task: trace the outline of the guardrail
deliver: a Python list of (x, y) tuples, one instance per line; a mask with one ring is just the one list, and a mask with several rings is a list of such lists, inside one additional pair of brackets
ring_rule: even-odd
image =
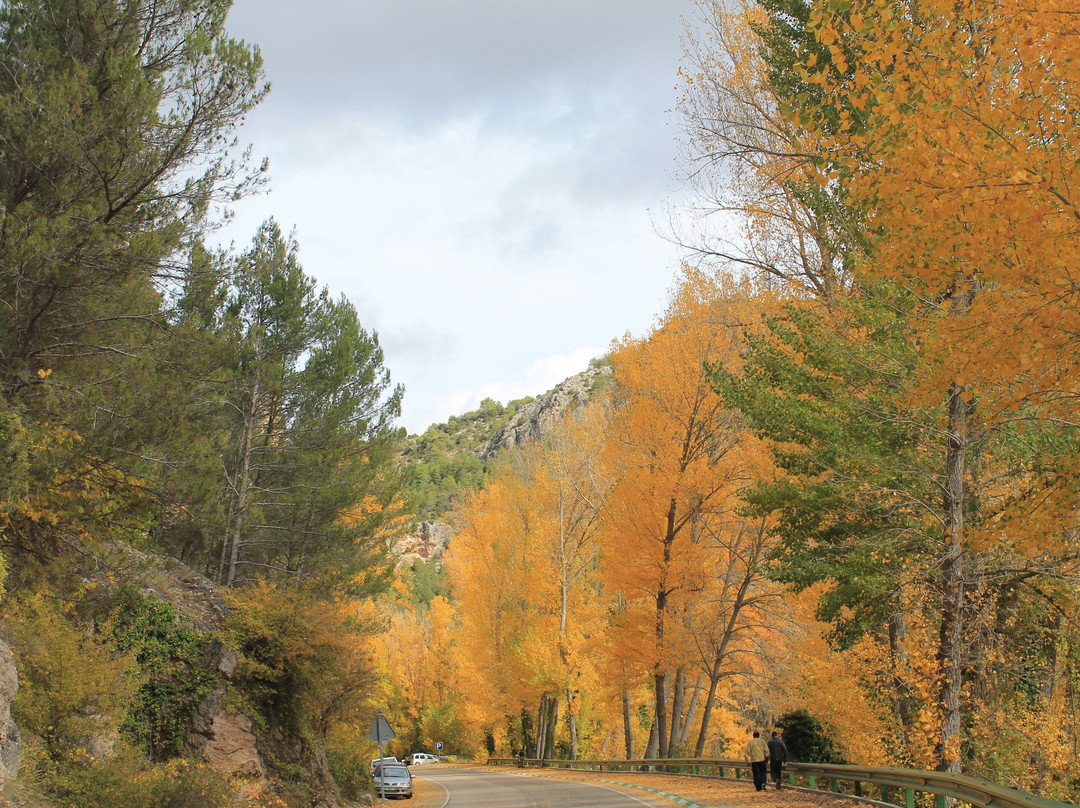
[[(1003, 786), (980, 778), (932, 771), (877, 767), (789, 762), (784, 764), (784, 772), (792, 786), (802, 784), (811, 789), (820, 789), (819, 782), (827, 784), (830, 791), (866, 797), (864, 785), (877, 786), (879, 800), (909, 808), (915, 808), (917, 792), (934, 795), (936, 808), (945, 808), (947, 798), (953, 798), (974, 808), (1070, 808), (1073, 804), (1053, 800)], [(745, 761), (734, 759), (543, 760), (524, 759), (525, 767), (565, 768), (612, 772), (661, 772), (725, 778), (730, 770), (734, 779), (750, 778), (750, 767)], [(488, 765), (523, 765), (518, 758), (488, 758)], [(845, 793), (842, 789), (843, 784), (850, 784), (850, 790)], [(897, 798), (901, 793), (904, 797), (901, 803)]]

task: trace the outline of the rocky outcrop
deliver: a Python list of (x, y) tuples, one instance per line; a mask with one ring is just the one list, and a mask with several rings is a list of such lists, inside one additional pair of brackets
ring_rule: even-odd
[(18, 689), (18, 677), (14, 659), (10, 649), (4, 642), (0, 640), (0, 785), (7, 779), (16, 777), (21, 763), (21, 737), (17, 726), (11, 717), (10, 710), (11, 703)]
[(144, 553), (122, 543), (115, 543), (110, 546), (103, 565), (93, 573), (102, 585), (108, 585), (109, 578), (122, 579), (135, 583), (143, 595), (166, 601), (174, 605), (187, 623), (198, 632), (209, 632), (219, 629), (227, 608), (220, 588), (209, 579), (174, 558)]
[(184, 756), (199, 759), (218, 772), (249, 777), (266, 778), (266, 769), (257, 749), (253, 721), (225, 701), (225, 685), (221, 684), (200, 703), (192, 715), (184, 747)]
[(313, 780), (313, 808), (342, 808), (342, 803), (332, 776), (324, 750), (318, 749), (314, 753), (306, 768), (311, 773)]
[(613, 375), (613, 369), (609, 366), (590, 367), (583, 372), (567, 379), (549, 391), (539, 396), (518, 410), (514, 415), (484, 446), (480, 454), (485, 460), (495, 455), (502, 449), (521, 445), (527, 442), (540, 440), (553, 424), (568, 408), (583, 408), (604, 378)]
[(390, 550), (396, 558), (397, 568), (411, 567), (417, 562), (441, 564), (441, 556), (452, 535), (452, 530), (449, 524), (442, 522), (421, 522), (415, 531), (399, 539)]
[(115, 727), (116, 720), (111, 720), (106, 716), (90, 716), (91, 720), (98, 724), (99, 728), (96, 734), (88, 735), (78, 739), (77, 744), (90, 758), (99, 760), (111, 758), (115, 755), (117, 742), (119, 738), (119, 732)]

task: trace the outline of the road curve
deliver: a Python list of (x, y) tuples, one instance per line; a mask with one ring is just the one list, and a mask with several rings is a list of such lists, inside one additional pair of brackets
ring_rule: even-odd
[(448, 801), (444, 804), (445, 808), (647, 808), (671, 808), (672, 803), (651, 794), (631, 794), (605, 784), (555, 780), (547, 777), (539, 778), (513, 772), (494, 772), (460, 767), (424, 769), (421, 773), (413, 769), (415, 777), (433, 781), (445, 789)]

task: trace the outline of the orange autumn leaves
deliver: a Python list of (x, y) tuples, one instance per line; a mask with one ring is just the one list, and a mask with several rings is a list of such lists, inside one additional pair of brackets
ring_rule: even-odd
[[(816, 4), (807, 27), (827, 49), (832, 65), (805, 63), (801, 76), (836, 100), (840, 126), (830, 129), (811, 119), (803, 122), (820, 138), (822, 182), (842, 189), (849, 204), (864, 212), (868, 248), (851, 263), (866, 277), (912, 288), (927, 301), (920, 330), (921, 369), (908, 394), (911, 402), (935, 401), (952, 384), (977, 408), (967, 430), (972, 436), (1016, 427), (1021, 440), (1038, 444), (1040, 434), (1069, 429), (1075, 418), (1080, 365), (1080, 252), (1080, 197), (1080, 120), (1080, 22), (1074, 4), (1065, 0), (966, 2), (830, 2)], [(997, 515), (969, 528), (968, 542), (978, 549), (1005, 544), (1026, 556), (1069, 555), (1067, 536), (1076, 529), (1077, 491), (1070, 482), (1080, 471), (1076, 453), (1064, 452), (1050, 463), (1038, 458), (1019, 469), (1002, 464), (984, 472), (985, 498)], [(1061, 593), (1070, 611), (1075, 610), (1075, 591)]]
[(613, 406), (606, 460), (619, 484), (613, 488), (608, 505), (611, 527), (603, 572), (606, 587), (619, 593), (627, 604), (620, 639), (650, 670), (654, 688), (654, 713), (658, 731), (657, 752), (664, 757), (678, 741), (669, 735), (666, 688), (682, 663), (698, 658), (695, 640), (723, 615), (710, 614), (724, 550), (745, 536), (742, 520), (736, 515), (740, 492), (769, 466), (762, 445), (740, 425), (738, 415), (726, 409), (707, 378), (709, 364), (737, 365), (743, 330), (753, 327), (757, 316), (747, 296), (720, 289), (700, 274), (689, 273), (668, 309), (662, 327), (643, 340), (626, 339), (612, 355), (619, 388)]
[[(982, 448), (954, 494), (978, 516), (955, 535), (970, 569), (969, 604), (993, 623), (993, 588), (1017, 564), (1033, 576), (1062, 573), (1062, 582), (1038, 592), (1066, 613), (1075, 614), (1075, 586), (1059, 563), (1075, 546), (1075, 471), (1069, 449), (1076, 388), (1076, 216), (1069, 193), (1079, 161), (1074, 149), (1075, 21), (1061, 4), (822, 1), (813, 5), (806, 32), (811, 48), (791, 68), (821, 95), (804, 103), (774, 95), (749, 24), (742, 19), (717, 53), (695, 52), (700, 70), (683, 73), (705, 152), (730, 151), (737, 183), (715, 207), (744, 214), (752, 246), (741, 254), (711, 253), (769, 279), (772, 290), (834, 315), (850, 299), (901, 284), (917, 301), (902, 313), (917, 355), (896, 379), (888, 403), (919, 423), (930, 475), (942, 473), (933, 458), (946, 455), (941, 419), (947, 390), (959, 390), (977, 406), (956, 421), (956, 434)], [(742, 492), (773, 474), (767, 449), (716, 396), (703, 369), (710, 362), (738, 372), (744, 335), (774, 304), (761, 290), (689, 272), (653, 333), (616, 344), (611, 357), (615, 380), (607, 402), (567, 419), (573, 437), (514, 454), (460, 513), (461, 526), (447, 561), (459, 610), (459, 680), (472, 717), (490, 727), (497, 746), (514, 748), (505, 719), (552, 697), (576, 723), (583, 751), (622, 745), (625, 753), (716, 752), (730, 747), (737, 714), (775, 715), (783, 707), (825, 705), (829, 720), (868, 758), (928, 766), (954, 759), (958, 732), (937, 750), (939, 683), (950, 678), (934, 643), (942, 621), (935, 544), (925, 577), (897, 580), (908, 596), (907, 634), (890, 648), (879, 625), (842, 655), (831, 651), (791, 598), (763, 580), (773, 535), (741, 514)], [(975, 736), (983, 737), (1012, 712), (977, 674), (961, 696)], [(783, 683), (758, 703), (743, 684), (760, 678)], [(865, 700), (875, 687), (901, 696), (892, 705)], [(927, 499), (928, 529), (936, 539), (941, 508)], [(1045, 467), (1035, 445), (1041, 440), (1058, 454)], [(1003, 599), (1001, 632), (1008, 633), (1012, 601)], [(846, 681), (843, 698), (832, 698), (828, 682)], [(1043, 616), (1024, 616), (1042, 630)]]
[(1080, 230), (1076, 192), (1080, 178), (1080, 145), (1076, 136), (1080, 81), (1075, 4), (1058, 0), (1036, 3), (1008, 0), (979, 3), (929, 2), (887, 4), (863, 1), (819, 3), (810, 17), (811, 30), (832, 56), (831, 69), (803, 68), (805, 80), (846, 101), (837, 131), (825, 134), (821, 145), (833, 177), (842, 177), (846, 194), (870, 213), (864, 230), (875, 235), (872, 254), (862, 271), (891, 281), (918, 284), (929, 295), (969, 286), (975, 293), (966, 311), (944, 310), (927, 341), (940, 373), (926, 381), (940, 389), (954, 380), (990, 388), (1008, 408), (1032, 401), (1059, 413), (1072, 406), (1059, 396), (1074, 387), (1080, 369), (1076, 344), (1080, 315), (1075, 281), (1080, 265), (1075, 246)]
[[(536, 710), (543, 699), (557, 699), (569, 755), (671, 754), (680, 749), (719, 753), (727, 742), (721, 718), (729, 681), (762, 673), (752, 656), (755, 649), (783, 646), (786, 608), (776, 588), (762, 577), (769, 542), (763, 523), (746, 521), (739, 513), (741, 491), (771, 471), (765, 447), (726, 409), (708, 379), (710, 364), (738, 368), (744, 331), (756, 329), (772, 298), (761, 290), (687, 270), (659, 324), (649, 335), (617, 342), (610, 358), (615, 375), (607, 398), (578, 411), (568, 411), (541, 444), (503, 454), (484, 489), (473, 494), (461, 509), (446, 563), (456, 614), (453, 637), (456, 689), (464, 723), (487, 732), (504, 754), (520, 747), (507, 718)], [(650, 746), (649, 729), (659, 728)]]
[[(905, 314), (915, 360), (889, 400), (909, 412), (942, 460), (944, 506), (939, 511), (942, 569), (925, 571), (928, 582), (941, 581), (940, 592), (919, 592), (922, 603), (939, 602), (921, 642), (941, 628), (936, 664), (921, 667), (910, 683), (920, 705), (916, 727), (925, 732), (937, 719), (940, 735), (931, 760), (919, 738), (903, 740), (910, 756), (955, 770), (960, 764), (964, 733), (984, 738), (983, 717), (1022, 715), (1020, 690), (1031, 674), (1014, 668), (1014, 680), (980, 661), (1010, 644), (1046, 681), (1056, 681), (1064, 668), (1053, 645), (1073, 636), (1052, 620), (1076, 614), (1076, 390), (1080, 363), (1076, 359), (1078, 219), (1073, 195), (1080, 163), (1075, 133), (1080, 107), (1075, 3), (829, 0), (811, 3), (762, 0), (770, 24), (760, 27), (776, 100), (795, 127), (790, 146), (813, 143), (805, 162), (817, 170), (817, 209), (829, 212), (849, 247), (844, 267), (852, 273), (854, 297), (886, 300), (879, 290), (903, 289), (915, 304)], [(1038, 583), (1031, 603), (1012, 596), (1013, 571)], [(997, 752), (975, 743), (963, 752), (967, 763), (984, 766)], [(919, 686), (937, 673), (940, 717), (924, 709), (932, 691)], [(1025, 631), (1047, 638), (1042, 656), (1025, 647)], [(1054, 698), (1045, 685), (1040, 696), (1049, 708)], [(1008, 757), (1025, 758), (1018, 743)]]

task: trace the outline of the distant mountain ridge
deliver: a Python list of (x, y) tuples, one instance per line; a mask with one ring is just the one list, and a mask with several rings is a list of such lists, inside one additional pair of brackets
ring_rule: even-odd
[(570, 407), (583, 407), (614, 373), (610, 365), (597, 363), (582, 372), (565, 380), (550, 390), (518, 408), (511, 417), (481, 448), (479, 455), (484, 460), (490, 459), (503, 449), (522, 445), (528, 442), (541, 440), (557, 419)]
[(417, 562), (439, 565), (442, 552), (452, 535), (452, 530), (444, 521), (446, 515), (460, 498), (482, 486), (491, 461), (503, 450), (541, 440), (567, 408), (583, 407), (613, 379), (613, 368), (605, 360), (596, 360), (585, 371), (570, 377), (539, 396), (511, 402), (505, 406), (486, 398), (478, 410), (452, 417), (444, 424), (434, 424), (421, 434), (405, 437), (400, 462), (409, 477), (405, 493), (417, 509), (417, 523), (411, 532), (395, 541), (391, 551), (397, 557), (399, 566), (416, 567)]

